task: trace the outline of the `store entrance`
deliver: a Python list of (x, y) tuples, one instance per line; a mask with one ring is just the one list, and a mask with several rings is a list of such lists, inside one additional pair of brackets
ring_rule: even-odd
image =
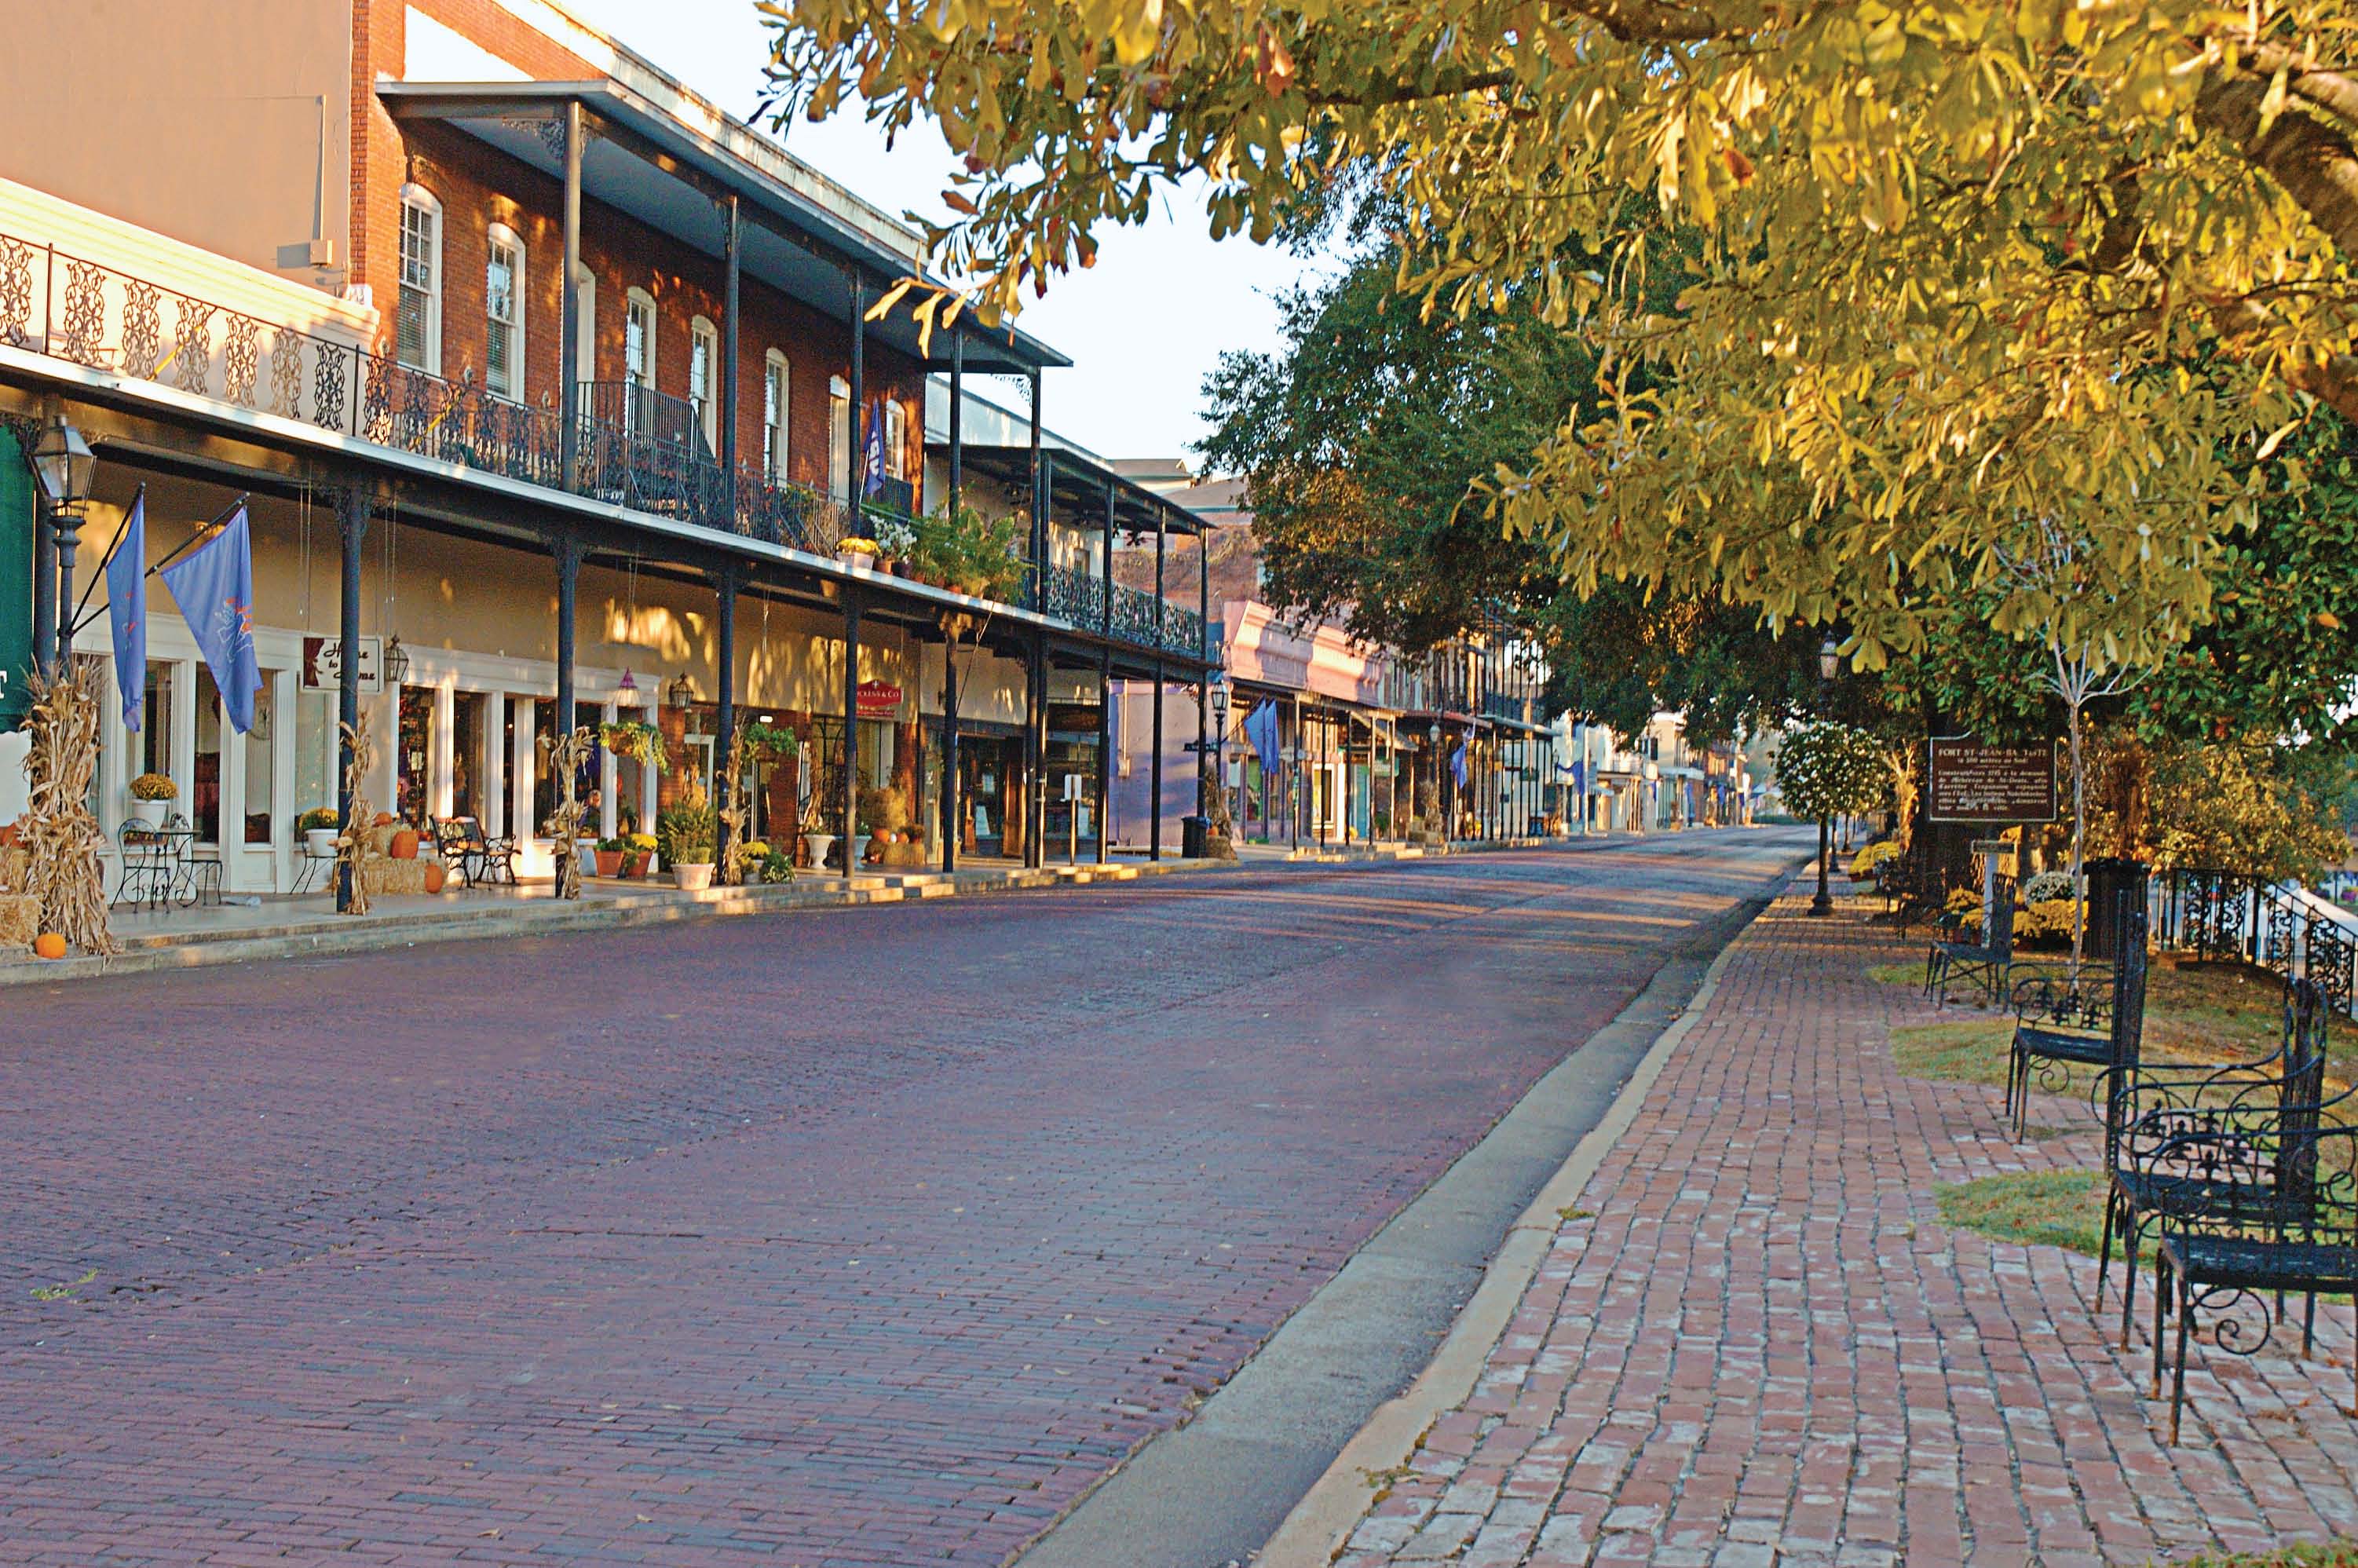
[(1021, 740), (992, 735), (970, 734), (961, 730), (958, 750), (961, 853), (990, 857), (1012, 856), (1021, 852), (1020, 832), (1011, 838), (1007, 827), (1010, 806), (1020, 808), (1019, 791), (1012, 783), (1021, 764)]

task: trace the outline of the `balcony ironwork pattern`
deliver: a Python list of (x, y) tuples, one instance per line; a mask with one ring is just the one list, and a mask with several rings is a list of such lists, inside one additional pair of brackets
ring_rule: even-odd
[[(216, 304), (52, 246), (0, 232), (0, 343), (188, 393), (456, 466), (815, 554), (830, 555), (850, 529), (851, 509), (743, 462), (733, 470), (713, 455), (691, 404), (633, 383), (582, 383), (571, 442), (560, 410), (494, 397), (468, 373), (454, 381), (370, 350)], [(1044, 612), (1092, 630), (1101, 622), (1100, 579), (1051, 565), (1041, 606)], [(1117, 587), (1114, 634), (1149, 647), (1158, 646), (1153, 596)], [(1173, 606), (1163, 610), (1160, 646), (1196, 658), (1206, 654), (1201, 618)], [(909, 481), (890, 479), (862, 510), (910, 517), (917, 498)]]

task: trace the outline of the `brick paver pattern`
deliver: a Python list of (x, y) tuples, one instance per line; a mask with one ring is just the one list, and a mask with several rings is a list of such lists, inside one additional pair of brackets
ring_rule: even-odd
[(1887, 1028), (1930, 1015), (1904, 990), (1867, 978), (1868, 965), (1909, 956), (1848, 910), (1813, 921), (1789, 897), (1747, 931), (1630, 1129), (1585, 1187), (1466, 1401), (1434, 1422), (1409, 1469), (1360, 1519), (1339, 1560), (1349, 1568), (1434, 1561), (1482, 1567), (1638, 1563), (1753, 1568), (2135, 1563), (2358, 1531), (2358, 1430), (2339, 1407), (2351, 1400), (2349, 1306), (2321, 1307), (2320, 1357), (2305, 1364), (2277, 1348), (2249, 1362), (2199, 1346), (2190, 1352), (2185, 1442), (2166, 1446), (2166, 1405), (2145, 1397), (2149, 1342), (2117, 1351), (2117, 1290), (2093, 1316), (2094, 1262), (2052, 1248), (1998, 1243), (1938, 1221), (1937, 1185), (2006, 1172), (2098, 1164), (2085, 1100), (2059, 1098), (2033, 1108), (2050, 1135), (2017, 1147), (2000, 1130), (1999, 1091), (1901, 1077), (1888, 1054)]
[(1226, 1379), (1357, 1246), (1639, 988), (1669, 950), (1787, 866), (1799, 839), (1759, 832), (1368, 869), (1293, 869), (1103, 889), (364, 955), (6, 992), (0, 1065), (0, 1563), (998, 1563)]

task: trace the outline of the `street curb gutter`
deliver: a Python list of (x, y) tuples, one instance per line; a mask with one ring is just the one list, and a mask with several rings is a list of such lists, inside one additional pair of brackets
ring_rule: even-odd
[[(1503, 1335), (1563, 1226), (1560, 1211), (1574, 1203), (1633, 1122), (1657, 1080), (1702, 1013), (1751, 920), (1747, 920), (1718, 952), (1683, 1010), (1659, 1035), (1630, 1074), (1602, 1119), (1580, 1140), (1566, 1161), (1515, 1222), (1439, 1351), (1405, 1393), (1379, 1407), (1293, 1509), (1254, 1561), (1258, 1568), (1328, 1568), (1370, 1503), (1369, 1478), (1405, 1465), (1434, 1421), (1472, 1396), (1490, 1351)], [(1770, 904), (1785, 884), (1769, 894)]]

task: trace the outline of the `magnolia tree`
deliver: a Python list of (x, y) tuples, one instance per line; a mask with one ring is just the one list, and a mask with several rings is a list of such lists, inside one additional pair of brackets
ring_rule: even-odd
[(1398, 289), (1432, 310), (1524, 312), (1586, 337), (1599, 356), (1600, 402), (1571, 410), (1487, 484), (1498, 522), (1544, 545), (1575, 585), (1628, 578), (1755, 607), (1773, 621), (1844, 622), (1860, 668), (1913, 648), (1963, 591), (1996, 589), (1996, 626), (2036, 636), (2036, 607), (2003, 583), (1995, 550), (2019, 516), (2056, 515), (2151, 612), (2123, 613), (2097, 628), (2143, 665), (2208, 617), (2212, 549), (2253, 514), (2258, 453), (2322, 401), (2357, 417), (2358, 92), (2345, 0), (2092, 4), (2031, 0), (767, 0), (773, 110), (821, 118), (854, 99), (889, 132), (929, 116), (964, 160), (929, 231), (933, 256), (968, 293), (905, 287), (881, 303), (932, 330), (968, 308), (996, 324), (1166, 197), (1204, 203), (1212, 231), (1269, 239), (1309, 206), (1350, 200), (1398, 247)]
[(1892, 786), (1891, 763), (1883, 744), (1866, 730), (1837, 722), (1821, 721), (1790, 730), (1777, 759), (1778, 789), (1790, 811), (1806, 818), (1825, 818), (1871, 811), (1887, 801)]

